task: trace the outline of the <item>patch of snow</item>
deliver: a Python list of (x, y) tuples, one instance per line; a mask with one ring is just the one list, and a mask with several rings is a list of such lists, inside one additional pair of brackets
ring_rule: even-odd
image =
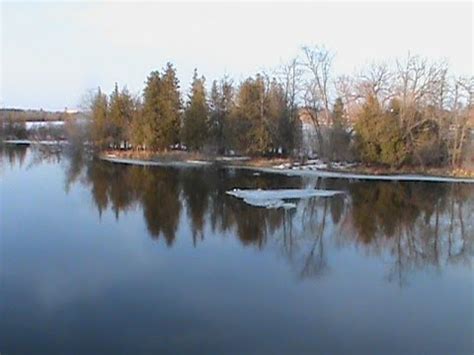
[(357, 164), (356, 163), (340, 162), (331, 163), (333, 168), (342, 169), (349, 168), (357, 166)]
[(220, 157), (217, 157), (216, 160), (219, 161), (243, 161), (250, 160), (250, 157), (242, 156), (224, 156)]
[(243, 199), (244, 202), (250, 205), (258, 207), (275, 208), (286, 208), (284, 209), (296, 208), (296, 204), (283, 201), (289, 199), (301, 199), (315, 197), (331, 197), (337, 194), (343, 193), (342, 191), (330, 190), (306, 189), (288, 189), (266, 190), (256, 189), (258, 190), (248, 190), (234, 189), (226, 192), (226, 193), (237, 198)]
[(273, 166), (273, 168), (278, 169), (290, 169), (292, 168), (292, 164), (290, 163), (284, 163), (277, 165)]
[[(311, 159), (302, 164), (298, 162), (290, 163), (285, 163), (278, 165), (272, 167), (278, 169), (304, 170), (325, 170), (329, 168), (329, 164), (322, 161), (318, 159)], [(330, 164), (332, 168), (343, 169), (355, 166), (356, 164), (349, 163), (345, 162), (334, 162)]]

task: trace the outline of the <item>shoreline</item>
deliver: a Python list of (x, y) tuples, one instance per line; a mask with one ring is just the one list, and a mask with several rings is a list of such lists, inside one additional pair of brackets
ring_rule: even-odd
[[(305, 176), (327, 178), (338, 178), (359, 180), (415, 182), (459, 183), (474, 184), (474, 178), (436, 175), (429, 175), (417, 173), (389, 174), (374, 174), (362, 173), (352, 168), (345, 171), (341, 169), (336, 170), (324, 169), (305, 169), (304, 166), (293, 168), (282, 168), (271, 166), (265, 166), (261, 165), (261, 159), (257, 160), (253, 160), (249, 158), (236, 157), (236, 159), (229, 158), (223, 159), (222, 157), (209, 160), (200, 160), (199, 157), (191, 156), (190, 159), (170, 159), (160, 160), (142, 159), (134, 157), (121, 157), (114, 154), (105, 154), (103, 153), (98, 156), (101, 160), (113, 163), (121, 164), (145, 166), (178, 167), (193, 167), (212, 166), (218, 164), (224, 168), (233, 169), (242, 169), (273, 174), (280, 174), (290, 176)], [(267, 164), (273, 161), (268, 159)]]
[[(333, 169), (316, 160), (308, 160), (309, 165), (301, 165), (297, 162), (291, 163), (291, 159), (283, 158), (254, 158), (238, 156), (210, 156), (199, 153), (192, 153), (181, 151), (174, 151), (158, 154), (146, 152), (114, 151), (108, 151), (98, 154), (98, 159), (112, 163), (142, 166), (150, 166), (184, 168), (192, 168), (217, 165), (229, 169), (241, 169), (264, 173), (306, 177), (335, 178), (359, 180), (384, 181), (419, 182), (454, 183), (461, 183), (474, 184), (474, 172), (469, 172), (473, 177), (462, 175), (462, 176), (404, 171), (400, 173), (393, 173), (388, 169), (380, 173), (381, 168), (371, 168), (361, 165), (332, 163), (340, 168)], [(43, 141), (21, 140), (4, 140), (3, 144), (22, 145), (65, 145), (68, 141)], [(371, 173), (370, 169), (377, 171)]]

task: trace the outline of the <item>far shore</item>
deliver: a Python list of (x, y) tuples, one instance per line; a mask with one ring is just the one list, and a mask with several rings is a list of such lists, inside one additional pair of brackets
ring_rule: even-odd
[(333, 178), (342, 178), (366, 180), (413, 181), (442, 182), (474, 183), (474, 170), (457, 169), (453, 170), (445, 168), (411, 169), (407, 167), (397, 170), (381, 167), (376, 167), (359, 164), (351, 164), (334, 162), (330, 164), (324, 163), (316, 159), (310, 159), (303, 163), (295, 159), (283, 158), (259, 158), (235, 156), (212, 156), (199, 153), (180, 151), (172, 151), (160, 153), (153, 153), (141, 151), (125, 151), (117, 150), (103, 152), (99, 158), (109, 162), (135, 165), (150, 166), (196, 167), (217, 164), (230, 168), (248, 169), (258, 172), (282, 174), (292, 176), (309, 176)]
[[(202, 153), (174, 150), (159, 153), (146, 151), (124, 150), (108, 150), (99, 154), (100, 159), (114, 163), (149, 166), (194, 167), (214, 165), (218, 165), (230, 168), (235, 168), (251, 170), (258, 172), (281, 174), (292, 176), (308, 176), (334, 178), (342, 178), (364, 180), (413, 181), (468, 183), (474, 183), (474, 169), (427, 168), (425, 169), (409, 167), (403, 167), (398, 170), (380, 166), (370, 166), (361, 164), (338, 162), (325, 163), (317, 159), (309, 159), (303, 162), (296, 159), (275, 157), (269, 158), (263, 157), (229, 156), (207, 155)], [(67, 144), (67, 141), (4, 140), (3, 144), (26, 145), (58, 145)]]

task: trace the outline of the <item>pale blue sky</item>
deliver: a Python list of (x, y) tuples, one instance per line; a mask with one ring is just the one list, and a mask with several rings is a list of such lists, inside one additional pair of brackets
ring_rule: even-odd
[(335, 70), (339, 73), (348, 73), (370, 61), (403, 57), (410, 51), (433, 59), (446, 58), (456, 74), (472, 75), (473, 62), (472, 27), (473, 3), (357, 3), (181, 3), (119, 2), (33, 3), (1, 2), (1, 78), (0, 106), (11, 107), (59, 109), (77, 107), (84, 93), (89, 89), (99, 86), (109, 92), (116, 81), (121, 85), (127, 85), (132, 92), (140, 93), (149, 71), (163, 67), (168, 60), (176, 65), (182, 88), (187, 88), (195, 67), (210, 81), (226, 73), (238, 80), (261, 69), (273, 67), (295, 55), (301, 45), (322, 44), (336, 52)]

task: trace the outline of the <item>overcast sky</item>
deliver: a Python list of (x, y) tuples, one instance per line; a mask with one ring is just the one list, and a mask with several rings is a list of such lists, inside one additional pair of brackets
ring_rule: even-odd
[(339, 73), (348, 73), (370, 61), (406, 56), (409, 51), (434, 59), (446, 58), (456, 74), (472, 75), (473, 61), (473, 6), (471, 2), (459, 3), (341, 3), (173, 3), (58, 3), (1, 3), (1, 78), (0, 106), (7, 107), (60, 109), (77, 107), (84, 93), (89, 89), (100, 86), (108, 92), (115, 82), (127, 86), (133, 93), (140, 93), (149, 71), (163, 67), (168, 60), (175, 64), (182, 87), (188, 87), (195, 66), (209, 81), (227, 74), (237, 79), (254, 74), (261, 69), (271, 68), (295, 55), (302, 45), (323, 44), (336, 53), (335, 70)]

